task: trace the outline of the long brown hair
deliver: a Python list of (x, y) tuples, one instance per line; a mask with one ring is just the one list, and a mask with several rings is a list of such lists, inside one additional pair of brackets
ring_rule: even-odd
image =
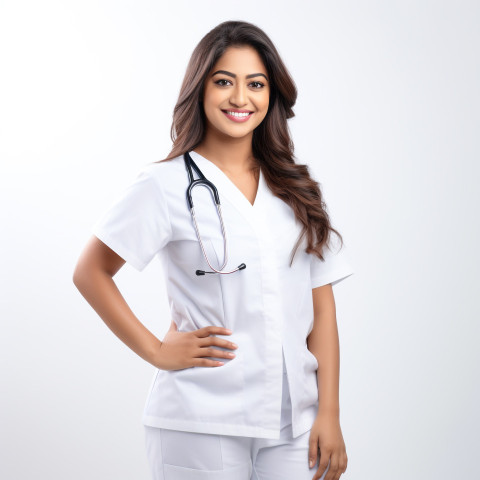
[(204, 83), (209, 72), (228, 47), (252, 46), (258, 52), (267, 70), (270, 81), (270, 95), (268, 111), (264, 119), (253, 132), (252, 145), (253, 154), (260, 167), (270, 190), (292, 208), (296, 217), (303, 227), (291, 255), (290, 265), (305, 234), (307, 239), (306, 253), (313, 253), (323, 261), (322, 247), (329, 242), (330, 232), (337, 234), (343, 246), (343, 240), (339, 232), (331, 226), (319, 183), (310, 177), (308, 165), (295, 163), (293, 142), (290, 136), (287, 120), (294, 117), (293, 107), (297, 98), (297, 90), (294, 82), (270, 38), (258, 27), (251, 23), (240, 21), (225, 21), (206, 34), (195, 48), (189, 61), (174, 112), (170, 135), (173, 142), (172, 150), (166, 158), (155, 163), (170, 160), (196, 148), (203, 140), (206, 130), (206, 119), (202, 104)]

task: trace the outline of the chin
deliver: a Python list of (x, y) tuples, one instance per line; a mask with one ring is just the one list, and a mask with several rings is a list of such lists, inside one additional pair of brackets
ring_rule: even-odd
[(239, 139), (247, 136), (252, 132), (250, 131), (241, 133), (237, 132), (235, 133), (229, 132), (221, 132), (227, 137)]
[(253, 129), (250, 127), (247, 129), (235, 128), (235, 126), (232, 127), (228, 126), (226, 129), (224, 124), (220, 126), (216, 126), (214, 127), (217, 131), (226, 136), (234, 138), (241, 138), (248, 135), (252, 133)]

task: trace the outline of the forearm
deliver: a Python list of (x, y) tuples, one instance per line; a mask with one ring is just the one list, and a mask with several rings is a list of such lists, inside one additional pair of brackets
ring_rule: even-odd
[(134, 314), (119, 291), (112, 277), (103, 271), (93, 270), (78, 272), (74, 280), (75, 285), (82, 295), (116, 336), (140, 357), (155, 366), (156, 357), (162, 342), (143, 325)]
[(315, 314), (314, 327), (307, 340), (308, 348), (315, 356), (318, 362), (317, 378), (318, 382), (319, 404), (318, 412), (328, 412), (332, 414), (339, 415), (339, 369), (340, 365), (339, 352), (339, 342), (335, 306), (332, 294), (331, 301), (326, 301), (322, 308), (317, 310)]

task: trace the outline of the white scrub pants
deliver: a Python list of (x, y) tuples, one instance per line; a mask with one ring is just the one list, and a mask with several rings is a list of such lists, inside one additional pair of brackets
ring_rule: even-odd
[[(308, 465), (308, 454), (310, 430), (296, 438), (292, 439), (291, 416), (291, 403), (284, 364), (280, 439), (272, 439), (178, 431), (144, 425), (147, 457), (153, 480), (311, 480), (318, 467), (318, 462), (310, 469)], [(327, 469), (320, 480), (324, 479)]]

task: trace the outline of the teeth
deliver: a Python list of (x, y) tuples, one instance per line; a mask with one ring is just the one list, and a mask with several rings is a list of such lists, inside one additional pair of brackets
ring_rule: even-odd
[(248, 112), (244, 113), (239, 113), (235, 112), (227, 111), (227, 114), (238, 117), (245, 117), (249, 115), (249, 113)]

